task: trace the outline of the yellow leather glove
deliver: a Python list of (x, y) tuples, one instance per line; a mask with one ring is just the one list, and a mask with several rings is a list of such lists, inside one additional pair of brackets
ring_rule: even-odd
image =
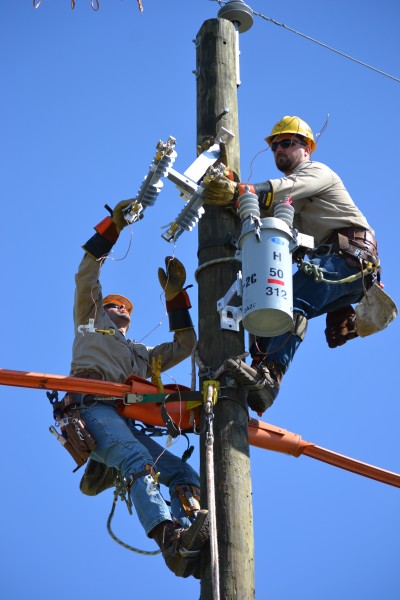
[(214, 178), (205, 176), (203, 182), (206, 187), (204, 194), (205, 199), (204, 203), (209, 205), (224, 206), (231, 205), (237, 194), (237, 184), (234, 173), (228, 167), (228, 160), (226, 147), (226, 143), (220, 142), (220, 157), (215, 161), (214, 166), (217, 166), (222, 163), (226, 168), (223, 175), (218, 176)]
[(230, 169), (226, 169), (223, 175), (210, 179), (206, 176), (204, 179), (205, 188), (204, 195), (204, 204), (209, 205), (226, 206), (232, 204), (237, 194), (238, 183), (229, 179), (232, 172)]
[(128, 225), (128, 223), (126, 220), (122, 211), (130, 205), (135, 199), (131, 199), (129, 200), (125, 200), (118, 203), (113, 210), (113, 214), (112, 219), (116, 226), (119, 234), (122, 229)]
[(165, 258), (165, 271), (161, 266), (158, 270), (158, 278), (161, 286), (164, 290), (166, 301), (169, 301), (176, 297), (183, 289), (186, 279), (186, 273), (185, 268), (181, 262), (176, 258), (169, 256)]

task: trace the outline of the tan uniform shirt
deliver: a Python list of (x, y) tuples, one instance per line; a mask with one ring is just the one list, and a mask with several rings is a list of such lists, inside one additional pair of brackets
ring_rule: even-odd
[[(161, 359), (161, 371), (167, 370), (180, 362), (190, 355), (196, 340), (194, 329), (190, 329), (174, 333), (173, 342), (160, 344), (155, 347), (147, 347), (127, 339), (116, 327), (102, 307), (102, 289), (99, 281), (100, 263), (89, 255), (85, 254), (76, 275), (76, 286), (74, 308), (74, 315), (75, 335), (71, 368), (71, 375), (77, 375), (83, 371), (89, 371), (100, 375), (104, 380), (122, 383), (133, 374), (147, 379), (151, 374), (151, 361)], [(115, 335), (87, 332), (83, 334), (78, 331), (79, 325), (87, 325), (89, 318), (94, 318), (94, 326), (98, 329), (111, 329), (115, 330)]]
[[(313, 236), (316, 246), (322, 243), (330, 236), (333, 231), (348, 227), (359, 227), (367, 229), (374, 234), (366, 219), (354, 203), (339, 176), (327, 166), (321, 163), (305, 160), (291, 174), (282, 178), (269, 180), (273, 190), (273, 198), (272, 211), (275, 204), (284, 200), (289, 193), (292, 197), (293, 206), (295, 210), (294, 227), (301, 233)], [(271, 216), (271, 208), (268, 213), (263, 213), (262, 217)]]

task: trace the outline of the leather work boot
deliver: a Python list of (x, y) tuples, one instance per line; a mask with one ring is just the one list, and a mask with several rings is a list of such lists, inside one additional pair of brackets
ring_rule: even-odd
[(200, 579), (201, 573), (201, 553), (203, 546), (209, 541), (209, 523), (207, 510), (199, 510), (195, 521), (190, 527), (185, 529), (175, 526), (172, 521), (165, 521), (156, 526), (148, 536), (153, 537), (162, 551), (162, 554), (167, 566), (176, 576), (185, 578), (191, 575), (197, 579)]
[(282, 369), (277, 365), (273, 363), (266, 364), (257, 364), (254, 360), (251, 367), (239, 358), (230, 358), (224, 361), (224, 369), (229, 372), (235, 381), (240, 385), (248, 388), (248, 392), (247, 401), (250, 408), (256, 412), (260, 416), (270, 407), (279, 393), (280, 385), (283, 375)]
[(92, 496), (96, 495), (112, 487), (115, 487), (118, 474), (118, 472), (115, 468), (111, 467), (110, 468), (103, 464), (93, 459), (89, 458), (86, 466), (85, 471), (80, 483), (80, 488), (81, 492), (87, 495)]

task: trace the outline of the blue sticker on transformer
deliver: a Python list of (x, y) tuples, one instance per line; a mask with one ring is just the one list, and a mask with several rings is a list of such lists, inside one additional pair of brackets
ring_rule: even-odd
[(277, 237), (273, 237), (272, 239), (271, 237), (271, 241), (276, 244), (280, 245), (284, 245), (285, 243), (281, 238)]

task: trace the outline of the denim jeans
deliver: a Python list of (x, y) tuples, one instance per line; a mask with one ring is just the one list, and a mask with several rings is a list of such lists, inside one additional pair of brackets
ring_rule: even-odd
[[(114, 467), (120, 471), (123, 477), (128, 478), (144, 470), (146, 465), (154, 466), (156, 472), (160, 472), (159, 482), (168, 487), (170, 495), (175, 491), (177, 485), (188, 484), (200, 487), (199, 476), (192, 467), (165, 449), (142, 431), (135, 428), (134, 421), (120, 416), (114, 406), (99, 402), (89, 407), (81, 409), (81, 414), (90, 432), (96, 440), (98, 446), (91, 454), (92, 458), (110, 467)], [(140, 521), (147, 535), (157, 525), (163, 521), (172, 519), (171, 512), (183, 527), (189, 527), (193, 519), (189, 518), (185, 513), (178, 497), (172, 498), (170, 511), (151, 475), (140, 477), (134, 482), (130, 490), (130, 495)]]
[[(293, 277), (293, 311), (301, 314), (308, 319), (314, 318), (326, 313), (340, 309), (359, 301), (363, 294), (362, 277), (353, 282), (342, 284), (328, 284), (323, 281), (318, 283), (312, 275), (306, 275), (303, 270), (298, 270)], [(272, 362), (280, 364), (286, 373), (302, 340), (297, 336), (291, 333), (286, 333), (276, 337), (264, 338), (263, 350), (267, 352), (266, 362)], [(327, 256), (318, 256), (309, 261), (312, 264), (316, 265), (322, 269), (324, 278), (335, 281), (343, 279), (360, 272), (358, 268), (352, 268), (348, 266), (343, 258), (333, 255)]]

